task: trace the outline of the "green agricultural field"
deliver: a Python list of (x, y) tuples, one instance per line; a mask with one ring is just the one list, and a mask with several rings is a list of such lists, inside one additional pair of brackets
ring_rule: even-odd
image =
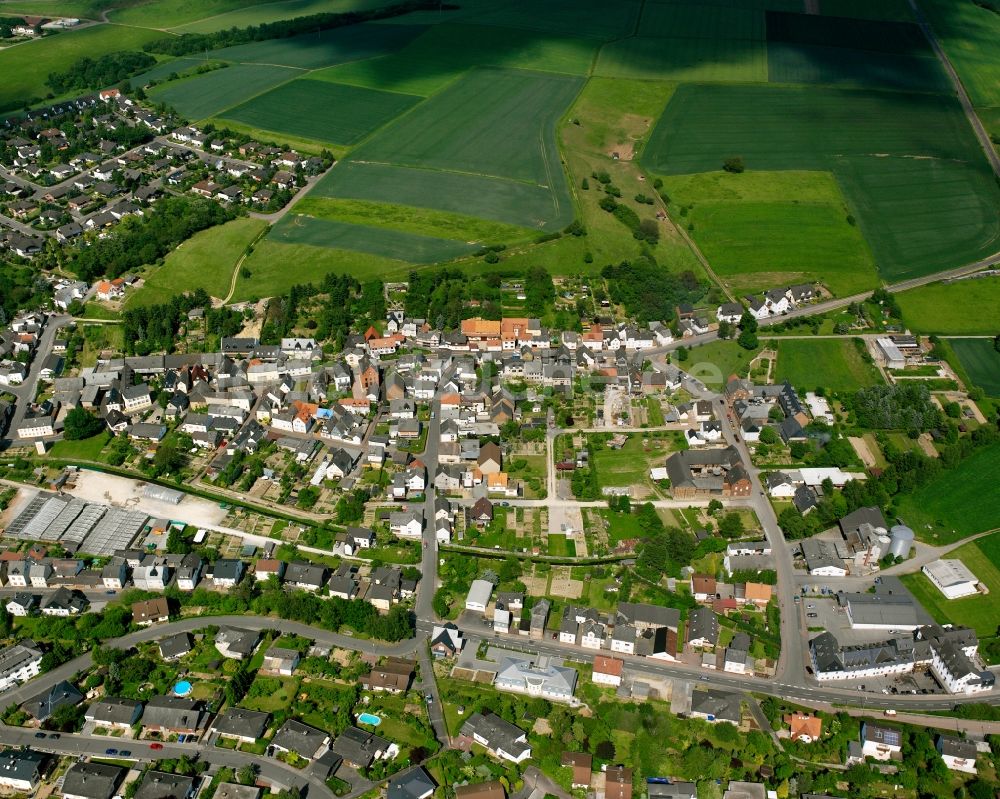
[(304, 34), (290, 38), (272, 39), (218, 49), (210, 52), (214, 59), (234, 62), (284, 66), (302, 69), (317, 69), (387, 54), (402, 48), (422, 33), (423, 28), (417, 26), (364, 23), (356, 25), (324, 30), (314, 34)]
[[(133, 26), (166, 29), (208, 17), (216, 17), (238, 9), (267, 1), (268, 0), (155, 0), (151, 2), (142, 2), (120, 8), (115, 6), (109, 10), (108, 18), (115, 23)], [(113, 3), (105, 2), (109, 7)]]
[(468, 18), (469, 23), (514, 28), (524, 28), (545, 33), (560, 34), (571, 32), (575, 35), (603, 39), (613, 39), (628, 35), (633, 32), (641, 5), (637, 0), (620, 0), (611, 7), (602, 0), (547, 0), (543, 4), (532, 0), (512, 0), (474, 14)]
[(671, 214), (680, 222), (694, 224), (692, 235), (718, 274), (739, 291), (755, 291), (786, 283), (820, 280), (836, 295), (849, 295), (879, 284), (871, 253), (857, 228), (847, 223), (848, 210), (837, 183), (828, 172), (746, 172), (738, 175), (721, 171), (665, 178), (665, 187), (671, 199)]
[(222, 299), (228, 294), (235, 265), (246, 249), (268, 226), (263, 220), (245, 217), (199, 232), (168, 255), (163, 264), (147, 277), (142, 288), (131, 297), (128, 304), (132, 306), (166, 302), (179, 293), (203, 287), (211, 296)]
[(181, 115), (190, 120), (199, 120), (211, 117), (258, 94), (296, 77), (302, 71), (285, 67), (253, 64), (233, 64), (228, 67), (154, 87), (149, 94), (154, 101), (163, 103), (173, 108)]
[(936, 283), (899, 293), (895, 296), (902, 312), (903, 320), (912, 331), (926, 334), (957, 335), (997, 335), (994, 315), (969, 311), (975, 308), (1000, 308), (1000, 277), (983, 278), (960, 280), (949, 283)]
[(601, 50), (594, 73), (596, 76), (686, 82), (766, 82), (768, 78), (766, 47), (763, 41), (747, 39), (677, 38), (653, 38), (631, 37), (608, 44)]
[(38, 102), (51, 91), (45, 81), (50, 73), (64, 71), (84, 57), (95, 58), (113, 51), (136, 49), (161, 35), (154, 31), (110, 25), (97, 25), (87, 28), (55, 34), (42, 39), (8, 47), (0, 51), (0, 112), (21, 108), (29, 101)]
[(717, 170), (728, 156), (740, 155), (751, 170), (832, 170), (873, 253), (881, 275), (891, 282), (977, 260), (1000, 246), (1000, 219), (994, 211), (1000, 202), (1000, 193), (957, 102), (950, 98), (812, 87), (684, 85), (678, 88), (643, 151), (642, 160), (651, 171), (673, 175)]
[[(244, 264), (251, 277), (239, 276), (232, 302), (237, 302), (280, 294), (295, 284), (321, 281), (328, 272), (338, 272), (352, 275), (362, 281), (378, 279), (383, 280), (404, 279), (413, 268), (413, 264), (360, 252), (338, 249), (332, 247), (280, 243), (266, 236), (255, 248)], [(289, 264), (294, 264), (294, 270), (289, 270)]]
[[(921, 573), (903, 576), (904, 583), (938, 623), (961, 625), (971, 627), (982, 637), (995, 637), (1000, 619), (1000, 606), (978, 594), (950, 601)], [(963, 545), (947, 554), (947, 558), (961, 560), (989, 590), (991, 597), (1000, 589), (1000, 570), (996, 561), (997, 548), (1000, 544), (1000, 534), (994, 534)]]
[(3, 13), (12, 15), (23, 14), (38, 16), (64, 16), (96, 20), (100, 18), (101, 11), (109, 5), (108, 0), (11, 0), (2, 4)]
[(353, 145), (420, 101), (419, 97), (307, 79), (298, 79), (285, 84), (225, 112), (225, 117), (256, 128), (272, 131), (280, 135), (288, 135), (341, 145)]
[(952, 87), (939, 61), (933, 56), (926, 57), (845, 49), (840, 48), (775, 42), (767, 44), (768, 81), (772, 83), (787, 84), (819, 84), (863, 88), (873, 88), (906, 91), (949, 93)]
[[(224, 12), (220, 10), (210, 14), (200, 13), (201, 0), (172, 0), (176, 7), (170, 20), (172, 28), (181, 33), (209, 33), (230, 28), (264, 24), (280, 20), (320, 13), (335, 13), (381, 7), (385, 5), (385, 0), (251, 0), (247, 3), (233, 0), (211, 0), (220, 4), (229, 4), (230, 10)], [(182, 13), (188, 18), (182, 20)]]
[(325, 70), (310, 77), (372, 88), (428, 96), (439, 91), (475, 66), (491, 66), (579, 75), (587, 75), (599, 45), (596, 41), (569, 35), (541, 35), (531, 31), (476, 25), (446, 23), (430, 28), (406, 47), (389, 56), (359, 61)]
[(637, 35), (644, 37), (718, 39), (740, 39), (761, 40), (765, 39), (765, 15), (761, 10), (749, 8), (734, 9), (719, 5), (680, 5), (648, 3), (644, 5)]
[(553, 133), (555, 123), (583, 85), (579, 79), (504, 70), (478, 69), (389, 127), (356, 151), (355, 160), (511, 179), (554, 188), (560, 180), (559, 160)]
[(537, 233), (529, 229), (459, 214), (449, 213), (411, 206), (368, 202), (360, 200), (340, 200), (310, 196), (298, 202), (293, 209), (295, 213), (318, 218), (433, 236), (438, 238), (477, 243), (516, 243), (535, 238)]
[(974, 385), (979, 386), (989, 397), (1000, 397), (1000, 354), (995, 347), (992, 338), (956, 338), (948, 340), (962, 367)]
[(572, 219), (573, 211), (554, 138), (554, 124), (581, 87), (578, 78), (479, 68), (387, 127), (355, 151), (350, 160), (330, 172), (314, 189), (314, 195), (418, 206), (546, 230), (562, 228)]
[(1000, 442), (980, 449), (956, 468), (943, 471), (938, 477), (915, 492), (902, 498), (899, 504), (898, 517), (915, 531), (919, 539), (932, 544), (946, 544), (970, 535), (1000, 527), (1000, 498), (996, 490), (996, 475), (1000, 469)]
[(844, 17), (855, 19), (877, 19), (913, 22), (912, 10), (907, 0), (824, 0), (820, 6), (820, 13), (825, 16)]
[(768, 67), (770, 83), (809, 83), (949, 93), (952, 89), (950, 82), (924, 35), (915, 24), (890, 21), (863, 20), (778, 12), (767, 12)]
[(337, 197), (431, 208), (449, 213), (464, 214), (514, 225), (550, 230), (560, 229), (572, 220), (572, 208), (546, 188), (512, 180), (504, 180), (457, 173), (344, 161), (326, 175), (310, 192), (309, 197)]
[(933, 27), (942, 46), (956, 70), (973, 103), (978, 106), (1000, 107), (1000, 60), (997, 56), (997, 43), (1000, 39), (1000, 15), (973, 2), (952, 2), (948, 0), (924, 0), (920, 5)]
[(270, 240), (278, 243), (347, 249), (371, 254), (379, 257), (414, 263), (429, 263), (449, 260), (472, 253), (478, 247), (473, 244), (384, 228), (380, 228), (292, 214), (288, 214), (274, 226), (269, 235)]
[(835, 392), (851, 392), (864, 387), (883, 383), (880, 373), (875, 366), (865, 361), (855, 341), (850, 339), (788, 339), (767, 341), (767, 346), (777, 348), (778, 355), (773, 372), (775, 382), (787, 381), (797, 388), (812, 390), (819, 387)]

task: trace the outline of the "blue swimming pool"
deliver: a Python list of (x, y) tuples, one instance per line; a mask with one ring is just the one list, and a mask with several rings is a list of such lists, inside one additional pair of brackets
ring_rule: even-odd
[(180, 697), (186, 696), (192, 692), (192, 686), (189, 681), (183, 680), (176, 683), (173, 689), (175, 694)]
[(369, 713), (361, 713), (358, 717), (358, 722), (373, 726), (378, 726), (381, 722), (380, 717)]

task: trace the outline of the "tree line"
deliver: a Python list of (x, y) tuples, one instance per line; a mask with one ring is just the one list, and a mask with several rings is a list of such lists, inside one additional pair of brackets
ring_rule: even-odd
[(679, 273), (674, 273), (661, 266), (648, 254), (631, 261), (623, 261), (619, 264), (606, 266), (601, 273), (607, 282), (609, 295), (613, 302), (623, 305), (628, 314), (642, 324), (652, 321), (668, 321), (674, 318), (678, 304), (695, 302), (705, 294), (706, 285), (689, 270)]
[(211, 299), (204, 288), (198, 288), (192, 292), (176, 295), (168, 302), (159, 304), (127, 308), (121, 312), (121, 317), (125, 350), (127, 355), (147, 355), (152, 352), (173, 350), (181, 324), (186, 320), (187, 313), (194, 308), (211, 306)]
[(95, 240), (88, 246), (74, 250), (68, 265), (82, 280), (90, 282), (101, 276), (114, 278), (145, 265), (154, 263), (196, 232), (234, 219), (237, 213), (209, 199), (182, 196), (164, 198), (141, 216), (130, 216), (121, 221), (107, 237)]
[(46, 83), (56, 94), (73, 91), (91, 89), (99, 89), (114, 85), (156, 65), (156, 59), (147, 53), (135, 51), (120, 51), (106, 54), (97, 58), (85, 57), (77, 61), (65, 71), (49, 73)]
[(241, 28), (233, 27), (229, 29), (205, 34), (190, 33), (179, 36), (168, 36), (151, 41), (143, 47), (146, 52), (180, 56), (240, 44), (290, 37), (400, 16), (419, 10), (453, 9), (457, 7), (450, 4), (441, 4), (433, 0), (407, 0), (376, 9), (336, 13), (320, 13)]

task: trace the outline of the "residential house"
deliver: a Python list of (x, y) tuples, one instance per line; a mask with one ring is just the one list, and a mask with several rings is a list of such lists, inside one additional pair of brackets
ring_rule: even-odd
[(196, 735), (204, 729), (209, 715), (199, 701), (189, 698), (174, 696), (155, 696), (148, 701), (143, 711), (141, 722), (143, 729), (148, 732), (155, 732), (165, 737), (169, 735)]
[(621, 686), (624, 667), (624, 661), (621, 659), (599, 655), (594, 658), (592, 677), (594, 683), (616, 687)]
[(101, 699), (92, 703), (85, 712), (85, 720), (99, 727), (115, 730), (127, 730), (137, 723), (143, 712), (143, 703), (133, 700), (106, 696)]
[(390, 742), (370, 732), (354, 727), (348, 727), (332, 744), (330, 748), (343, 759), (344, 763), (354, 768), (367, 768), (376, 760), (388, 758), (391, 746)]
[(323, 731), (290, 718), (282, 726), (275, 735), (270, 744), (274, 750), (282, 752), (293, 752), (303, 759), (312, 760), (319, 756), (331, 741), (328, 734)]
[(531, 747), (523, 730), (500, 717), (490, 713), (476, 712), (467, 719), (460, 729), (460, 737), (480, 744), (497, 757), (519, 764), (531, 756)]
[(234, 740), (244, 743), (251, 744), (264, 737), (270, 718), (270, 713), (250, 710), (238, 707), (229, 707), (217, 716), (212, 726), (212, 730), (222, 738)]

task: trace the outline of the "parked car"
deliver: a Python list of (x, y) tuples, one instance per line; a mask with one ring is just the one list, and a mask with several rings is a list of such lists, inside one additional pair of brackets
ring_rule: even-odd
[(155, 742), (151, 744), (150, 745), (150, 749), (155, 750), (161, 750), (163, 749), (163, 745), (161, 743)]
[(106, 750), (106, 754), (109, 755), (117, 755), (119, 751), (115, 748), (107, 748)]
[(46, 738), (46, 734), (42, 732), (38, 732), (33, 735), (37, 739), (42, 739)]

